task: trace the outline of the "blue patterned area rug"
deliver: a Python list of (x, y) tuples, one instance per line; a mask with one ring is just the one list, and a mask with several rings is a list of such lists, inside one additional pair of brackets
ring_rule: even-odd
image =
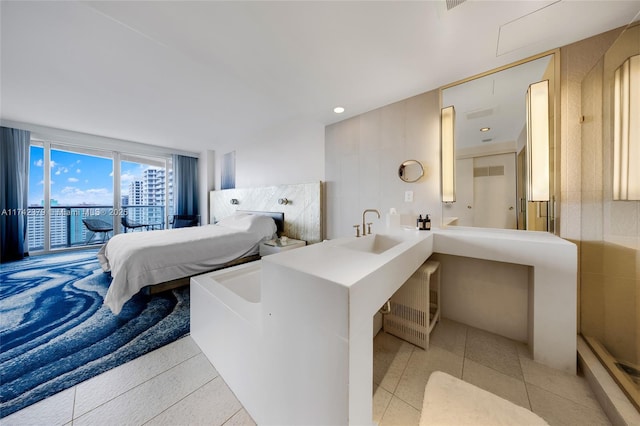
[(110, 282), (109, 274), (103, 273), (97, 260), (95, 250), (31, 257), (24, 260), (0, 265), (0, 419), (5, 416), (171, 342), (189, 333), (189, 288), (183, 288), (150, 296), (140, 293), (127, 303), (117, 317), (102, 303)]

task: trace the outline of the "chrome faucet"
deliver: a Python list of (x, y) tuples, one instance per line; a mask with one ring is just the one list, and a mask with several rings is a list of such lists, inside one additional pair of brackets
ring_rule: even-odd
[[(362, 234), (363, 236), (367, 235), (367, 231), (365, 227), (365, 214), (368, 212), (373, 212), (377, 214), (379, 220), (380, 216), (380, 214), (378, 210), (374, 209), (365, 209), (362, 216)], [(369, 228), (369, 234), (371, 233), (370, 226)]]

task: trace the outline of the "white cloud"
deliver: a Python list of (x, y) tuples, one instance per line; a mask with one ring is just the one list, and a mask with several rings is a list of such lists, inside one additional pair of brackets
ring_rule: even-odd
[(85, 190), (72, 186), (66, 186), (58, 193), (52, 195), (52, 198), (57, 199), (61, 205), (78, 205), (85, 204), (108, 205), (112, 205), (113, 192), (106, 188), (94, 188)]
[(79, 181), (79, 179), (78, 178), (70, 177), (69, 179), (68, 177), (68, 182), (74, 183)]
[(76, 173), (81, 173), (81, 169), (76, 169)]
[(37, 161), (34, 161), (34, 165), (37, 167), (42, 167), (44, 162), (43, 161), (42, 159), (38, 159)]
[(108, 189), (104, 188), (93, 188), (95, 189), (90, 189), (86, 190), (86, 193), (91, 194), (111, 194), (111, 193)]
[(137, 175), (134, 174), (129, 172), (125, 172), (121, 174), (121, 183), (124, 185), (137, 179)]

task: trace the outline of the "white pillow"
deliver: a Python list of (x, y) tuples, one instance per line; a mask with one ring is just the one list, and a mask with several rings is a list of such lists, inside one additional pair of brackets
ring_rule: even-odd
[(277, 231), (276, 225), (273, 219), (268, 216), (258, 215), (254, 215), (246, 213), (236, 213), (220, 220), (215, 224), (225, 227), (258, 234), (262, 238), (273, 238)]

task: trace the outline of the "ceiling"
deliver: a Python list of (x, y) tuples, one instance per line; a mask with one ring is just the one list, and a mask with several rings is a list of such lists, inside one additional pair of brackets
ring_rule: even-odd
[[(291, 125), (326, 125), (487, 70), (621, 26), (638, 19), (640, 1), (467, 1), (448, 11), (444, 0), (415, 2), (334, 2), (92, 1), (55, 1), (37, 2), (5, 1), (0, 2), (1, 33), (0, 116), (6, 119), (199, 152), (223, 144), (239, 145), (260, 141), (260, 134)], [(347, 110), (338, 116), (332, 110), (339, 104)]]
[(517, 140), (525, 130), (526, 122), (526, 108), (525, 103), (526, 93), (530, 84), (546, 79), (554, 75), (551, 54), (537, 59), (450, 87), (444, 89), (442, 95), (442, 106), (454, 105), (456, 114), (455, 125), (456, 149), (477, 147), (482, 145), (486, 147), (498, 143), (511, 142), (515, 150)]

